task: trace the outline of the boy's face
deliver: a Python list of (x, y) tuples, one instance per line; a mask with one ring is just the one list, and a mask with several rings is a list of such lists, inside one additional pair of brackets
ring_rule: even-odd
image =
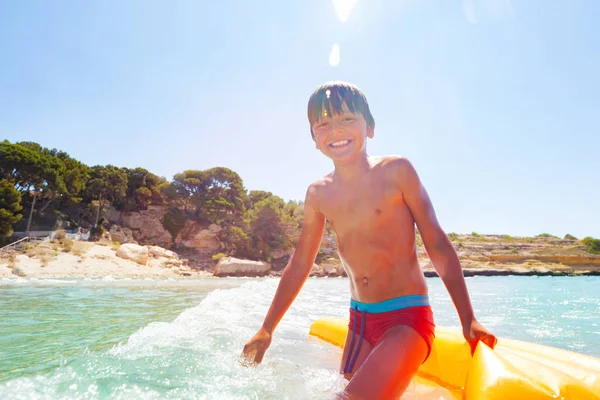
[(335, 161), (345, 159), (353, 156), (362, 151), (365, 147), (367, 138), (372, 138), (374, 134), (374, 130), (372, 126), (368, 126), (366, 121), (361, 113), (354, 114), (350, 111), (345, 103), (342, 105), (342, 113), (335, 115), (327, 115), (323, 111), (323, 118), (313, 124), (312, 129), (317, 148), (325, 155)]

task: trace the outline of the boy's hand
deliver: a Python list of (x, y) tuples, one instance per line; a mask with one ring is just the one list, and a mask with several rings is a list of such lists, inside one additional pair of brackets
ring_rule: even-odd
[(477, 320), (473, 319), (473, 321), (467, 326), (463, 326), (463, 333), (465, 338), (469, 344), (471, 348), (471, 355), (473, 355), (475, 351), (477, 345), (479, 341), (483, 342), (491, 348), (493, 349), (497, 342), (497, 337), (484, 328)]
[(244, 346), (242, 355), (245, 360), (253, 364), (259, 364), (262, 360), (266, 351), (270, 345), (272, 339), (271, 334), (267, 332), (264, 328), (261, 328), (249, 342)]

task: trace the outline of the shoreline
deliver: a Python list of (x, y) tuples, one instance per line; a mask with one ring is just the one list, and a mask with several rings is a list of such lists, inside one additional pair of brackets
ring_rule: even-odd
[[(281, 277), (281, 271), (270, 273), (266, 275), (257, 276), (240, 274), (220, 277), (206, 271), (193, 271), (183, 274), (157, 270), (153, 268), (139, 268), (139, 270), (131, 270), (118, 272), (99, 270), (85, 270), (79, 269), (56, 271), (45, 271), (39, 272), (30, 270), (23, 274), (17, 275), (4, 265), (0, 263), (0, 279), (30, 279), (49, 280), (53, 279), (62, 280), (74, 279), (81, 280), (105, 281), (126, 279), (139, 280), (147, 279), (204, 280), (225, 280), (229, 278), (240, 279), (256, 279), (273, 278), (277, 279)], [(479, 268), (481, 269), (463, 269), (463, 277), (470, 277), (528, 276), (535, 277), (579, 277), (600, 276), (600, 269), (588, 269), (577, 271), (528, 269), (518, 268), (496, 269)], [(308, 278), (317, 279), (328, 279), (339, 278), (348, 279), (343, 275), (312, 275)], [(434, 271), (426, 271), (422, 271), (426, 278), (439, 278), (438, 274)]]
[[(235, 264), (224, 274), (219, 275), (219, 268), (225, 271), (221, 265), (221, 260), (213, 265), (205, 265), (199, 268), (190, 264), (190, 260), (173, 252), (157, 246), (142, 246), (131, 244), (116, 246), (111, 242), (106, 243), (74, 241), (68, 247), (56, 242), (46, 242), (25, 250), (0, 253), (0, 278), (76, 279), (129, 278), (134, 279), (155, 278), (202, 279), (217, 279), (229, 277), (248, 278), (280, 277), (283, 271), (274, 269), (266, 263), (230, 258), (225, 262)], [(487, 276), (600, 276), (600, 257), (569, 257), (546, 254), (516, 256), (511, 255), (467, 256), (460, 257), (464, 277)], [(337, 260), (331, 260), (320, 265), (314, 265), (309, 277), (347, 277)], [(426, 278), (438, 276), (429, 259), (422, 253), (419, 262)]]

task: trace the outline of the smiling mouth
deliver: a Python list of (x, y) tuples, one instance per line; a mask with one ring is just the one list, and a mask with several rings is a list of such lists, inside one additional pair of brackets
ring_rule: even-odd
[(342, 148), (347, 146), (353, 141), (351, 140), (341, 140), (332, 143), (328, 145), (331, 148)]

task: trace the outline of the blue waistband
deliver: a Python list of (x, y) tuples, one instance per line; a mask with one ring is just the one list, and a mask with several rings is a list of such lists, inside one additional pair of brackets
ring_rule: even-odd
[(362, 303), (351, 299), (350, 307), (360, 312), (375, 313), (382, 313), (410, 307), (425, 306), (430, 306), (428, 295), (411, 295), (391, 299), (376, 303)]

